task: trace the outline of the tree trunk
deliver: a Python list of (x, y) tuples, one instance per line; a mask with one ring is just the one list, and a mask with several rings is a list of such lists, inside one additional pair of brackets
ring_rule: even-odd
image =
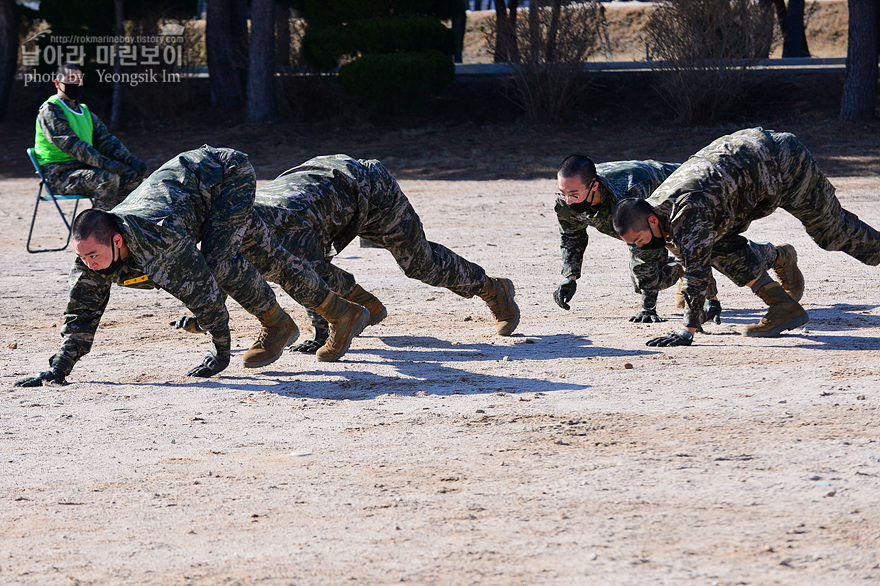
[(452, 20), (451, 25), (452, 30), (455, 36), (455, 50), (453, 54), (453, 59), (454, 63), (462, 63), (463, 44), (466, 27), (467, 18), (466, 11), (467, 6), (464, 0), (460, 0), (460, 8), (456, 15)]
[(277, 120), (277, 110), (275, 96), (274, 38), (275, 18), (275, 0), (253, 0), (251, 8), (251, 36), (247, 82), (246, 119), (247, 124), (264, 124)]
[(496, 36), (495, 41), (494, 62), (505, 63), (510, 61), (509, 57), (510, 53), (509, 48), (510, 42), (509, 27), (509, 23), (506, 6), (506, 0), (497, 0), (495, 4), (496, 20), (495, 24)]
[(877, 94), (878, 72), (878, 4), (876, 0), (848, 0), (849, 17), (846, 71), (840, 114), (841, 119), (850, 121), (870, 119), (874, 116)]
[(234, 22), (237, 18), (233, 14), (233, 7), (238, 4), (238, 0), (211, 0), (207, 3), (206, 22), (206, 49), (212, 100), (212, 105), (228, 108), (241, 108), (245, 103), (245, 80), (240, 62), (240, 47), (236, 47), (238, 34), (234, 34)]
[(782, 57), (809, 57), (810, 55), (805, 33), (804, 18), (805, 0), (789, 0), (783, 28), (784, 37)]
[(119, 126), (121, 117), (122, 97), (122, 91), (120, 49), (121, 39), (125, 33), (124, 26), (124, 11), (123, 0), (114, 0), (115, 14), (115, 34), (116, 36), (114, 49), (116, 54), (113, 70), (114, 74), (114, 81), (112, 87), (110, 126), (111, 130), (116, 130)]
[(16, 71), (19, 41), (18, 32), (19, 26), (15, 0), (0, 0), (0, 120), (4, 120), (9, 101), (9, 98), (14, 81)]
[(533, 64), (538, 63), (541, 49), (540, 24), (540, 17), (539, 10), (542, 8), (543, 0), (531, 0), (528, 11), (529, 37), (529, 51), (528, 62)]
[[(553, 0), (552, 5), (551, 20), (548, 35), (547, 62), (553, 62), (557, 60), (557, 41), (560, 17), (561, 15), (561, 6), (562, 0)], [(604, 12), (604, 5), (602, 9)]]
[(280, 0), (276, 0), (275, 31), (276, 46), (275, 47), (275, 63), (279, 66), (286, 67), (290, 65), (291, 50), (290, 46), (291, 40), (291, 32), (290, 25), (291, 9), (287, 2)]

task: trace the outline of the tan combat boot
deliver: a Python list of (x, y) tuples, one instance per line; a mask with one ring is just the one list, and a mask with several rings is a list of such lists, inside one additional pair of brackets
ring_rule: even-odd
[(514, 299), (515, 292), (513, 283), (509, 279), (497, 277), (488, 277), (483, 290), (477, 295), (487, 303), (495, 319), (497, 333), (502, 336), (507, 336), (513, 333), (519, 322), (520, 316), (520, 311)]
[(804, 290), (804, 282), (803, 275), (797, 265), (797, 255), (795, 250), (791, 244), (784, 244), (777, 247), (778, 257), (772, 268), (779, 280), (783, 289), (789, 294), (794, 301), (798, 302), (801, 300)]
[(315, 352), (319, 361), (335, 361), (342, 357), (348, 350), (352, 339), (363, 331), (370, 319), (370, 314), (367, 309), (359, 305), (348, 301), (332, 292), (330, 292), (323, 302), (313, 309), (328, 322), (330, 329), (327, 341)]
[(793, 329), (803, 325), (809, 321), (809, 317), (805, 311), (783, 288), (779, 283), (773, 282), (760, 288), (757, 293), (770, 307), (769, 311), (762, 318), (759, 323), (746, 326), (743, 331), (743, 335), (751, 337), (776, 337), (783, 331)]
[(257, 316), (262, 326), (258, 339), (243, 355), (243, 365), (247, 368), (253, 368), (267, 365), (278, 359), (283, 352), (284, 348), (295, 342), (299, 335), (299, 329), (290, 316), (276, 303), (273, 308)]
[(345, 299), (367, 308), (370, 314), (370, 318), (367, 325), (371, 326), (380, 323), (387, 315), (387, 311), (383, 304), (375, 296), (363, 289), (359, 284), (354, 289)]

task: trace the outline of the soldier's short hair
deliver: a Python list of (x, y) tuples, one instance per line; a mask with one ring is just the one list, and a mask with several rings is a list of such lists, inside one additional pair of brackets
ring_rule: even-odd
[(648, 218), (656, 213), (652, 206), (646, 200), (635, 198), (629, 198), (623, 200), (617, 204), (614, 210), (612, 219), (614, 228), (617, 233), (622, 236), (632, 231), (637, 231), (647, 229), (649, 225)]
[(588, 185), (597, 175), (595, 164), (590, 158), (579, 154), (574, 154), (567, 157), (562, 163), (558, 171), (558, 175), (565, 178), (578, 177), (583, 181), (584, 185)]
[(82, 73), (82, 69), (80, 65), (74, 62), (63, 62), (58, 68), (56, 74), (56, 79), (61, 80), (67, 78), (71, 74), (75, 72)]
[(114, 215), (102, 210), (92, 209), (87, 209), (77, 215), (73, 222), (71, 229), (72, 240), (83, 241), (93, 237), (98, 243), (112, 246), (112, 239), (114, 235), (120, 232)]

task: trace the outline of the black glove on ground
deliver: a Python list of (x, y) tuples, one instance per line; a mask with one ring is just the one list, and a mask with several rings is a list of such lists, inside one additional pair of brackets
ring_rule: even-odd
[(194, 316), (182, 316), (175, 321), (168, 323), (176, 329), (182, 329), (185, 331), (192, 333), (202, 333), (206, 330), (202, 330), (199, 326), (197, 320)]
[(229, 328), (211, 331), (212, 341), (214, 351), (206, 356), (200, 365), (193, 368), (186, 373), (186, 376), (200, 377), (204, 378), (212, 376), (224, 370), (229, 364), (231, 356), (231, 337)]
[(575, 280), (567, 279), (556, 288), (553, 295), (554, 301), (563, 309), (570, 310), (570, 307), (568, 303), (573, 297), (577, 288), (577, 284)]
[(38, 387), (44, 384), (51, 385), (61, 385), (65, 383), (65, 375), (62, 371), (55, 369), (45, 371), (33, 376), (27, 377), (15, 382), (13, 386), (28, 387)]
[(652, 346), (664, 347), (669, 346), (691, 346), (693, 339), (693, 335), (686, 330), (680, 330), (677, 332), (672, 332), (664, 336), (654, 338), (648, 341), (645, 345)]
[(721, 324), (721, 312), (722, 308), (719, 300), (706, 300), (703, 310), (705, 315), (705, 321), (714, 321), (715, 324)]
[(658, 323), (666, 321), (665, 319), (659, 317), (655, 309), (643, 309), (629, 319), (628, 321), (640, 323)]

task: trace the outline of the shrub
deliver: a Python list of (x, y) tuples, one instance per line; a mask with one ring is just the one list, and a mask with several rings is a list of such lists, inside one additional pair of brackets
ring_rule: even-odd
[(750, 0), (660, 0), (646, 23), (644, 34), (649, 49), (651, 69), (656, 73), (658, 91), (674, 110), (677, 121), (689, 124), (714, 122), (732, 105), (745, 87), (747, 70), (756, 64), (774, 41), (773, 33), (774, 17), (769, 4)]
[[(599, 2), (591, 1), (563, 6), (561, 1), (551, 2), (536, 0), (527, 12), (522, 10), (517, 17), (512, 50), (509, 46), (504, 53), (513, 56), (513, 62), (507, 64), (510, 74), (505, 83), (505, 96), (522, 111), (530, 122), (552, 122), (570, 117), (575, 113), (578, 99), (587, 89), (590, 80), (582, 64), (602, 47), (606, 24), (603, 8)], [(491, 20), (485, 31), (490, 49), (494, 52), (498, 51), (498, 23)]]
[(427, 96), (439, 94), (454, 78), (454, 65), (448, 56), (438, 51), (428, 52), (415, 52), (365, 55), (342, 66), (339, 71), (339, 81), (345, 90), (367, 103), (368, 108), (375, 113), (385, 113), (398, 109), (409, 109), (421, 105)]

